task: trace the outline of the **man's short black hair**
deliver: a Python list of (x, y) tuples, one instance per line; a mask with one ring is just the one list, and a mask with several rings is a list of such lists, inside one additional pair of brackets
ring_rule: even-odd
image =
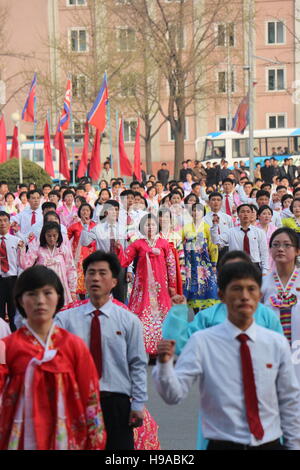
[(81, 190), (85, 191), (85, 186), (81, 185), (77, 185), (76, 190), (77, 192), (77, 190)]
[(232, 183), (230, 184), (234, 185), (234, 181), (233, 180), (229, 178), (225, 178), (222, 183), (222, 184), (227, 183)]
[(33, 190), (29, 190), (27, 193), (27, 199), (29, 200), (31, 195), (36, 194), (34, 193), (38, 193), (41, 197), (41, 192), (37, 189), (31, 189)]
[(118, 186), (119, 185), (120, 187), (121, 183), (119, 181), (115, 180), (111, 185), (112, 188)]
[(103, 251), (97, 250), (86, 258), (84, 259), (83, 263), (83, 267), (84, 275), (86, 275), (87, 270), (90, 264), (97, 262), (107, 262), (109, 265), (113, 278), (119, 279), (118, 278), (118, 277), (120, 273), (121, 267), (118, 259), (116, 255), (112, 253), (107, 253)]
[(132, 181), (130, 184), (130, 188), (131, 190), (133, 186), (137, 185), (141, 188), (145, 187), (143, 185), (143, 184), (138, 181), (134, 180), (136, 181)]
[(26, 319), (26, 313), (20, 303), (21, 297), (25, 292), (30, 291), (44, 287), (49, 285), (54, 288), (59, 296), (58, 303), (56, 307), (56, 314), (64, 305), (64, 288), (60, 279), (56, 273), (52, 270), (42, 265), (37, 265), (29, 268), (24, 271), (18, 278), (15, 285), (14, 290), (14, 298), (18, 309), (21, 315)]
[(210, 202), (211, 198), (216, 197), (221, 197), (219, 198), (223, 199), (223, 195), (220, 193), (215, 191), (210, 193), (208, 198)]
[(126, 197), (130, 195), (133, 195), (134, 197), (134, 191), (130, 189), (126, 189), (128, 190), (125, 190), (120, 193), (120, 197), (122, 198)]
[(196, 182), (192, 184), (191, 187), (193, 189), (197, 187), (197, 186), (201, 186), (200, 182)]
[(261, 189), (262, 190), (258, 190), (256, 194), (256, 201), (259, 198), (265, 196), (263, 197), (268, 197), (270, 200), (270, 193), (268, 191)]
[(43, 190), (45, 188), (48, 187), (52, 188), (51, 184), (47, 183), (45, 183), (42, 187)]
[(244, 262), (238, 262), (236, 263), (228, 263), (224, 265), (220, 270), (218, 276), (218, 286), (221, 291), (225, 291), (227, 286), (234, 280), (247, 279), (253, 279), (260, 288), (262, 284), (262, 275), (261, 271), (257, 267), (257, 266), (252, 263)]
[(277, 185), (276, 192), (282, 189), (283, 189), (287, 190), (286, 186), (282, 185), (279, 185), (278, 187)]
[(48, 202), (44, 202), (41, 207), (42, 209), (43, 212), (46, 209), (50, 208), (56, 210), (56, 204), (54, 202), (46, 201)]
[(245, 203), (240, 205), (237, 207), (237, 213), (239, 213), (242, 208), (245, 207), (249, 207), (251, 211), (253, 210), (252, 205), (252, 204)]
[(270, 188), (272, 187), (271, 183), (263, 183), (261, 186), (261, 190), (262, 190), (267, 187), (271, 187)]
[(9, 221), (10, 219), (10, 214), (8, 214), (8, 213), (4, 211), (0, 211), (0, 217), (2, 217), (6, 216), (8, 219)]

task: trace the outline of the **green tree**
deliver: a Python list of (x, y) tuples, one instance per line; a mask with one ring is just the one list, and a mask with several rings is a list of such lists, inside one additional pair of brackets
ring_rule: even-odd
[[(50, 185), (52, 182), (50, 176), (37, 164), (28, 160), (22, 159), (23, 177), (23, 182), (27, 184), (34, 182), (38, 188), (41, 188), (43, 184), (49, 183)], [(17, 158), (13, 158), (0, 165), (0, 180), (7, 181), (11, 191), (15, 190), (18, 183), (20, 182), (19, 177), (19, 161)]]

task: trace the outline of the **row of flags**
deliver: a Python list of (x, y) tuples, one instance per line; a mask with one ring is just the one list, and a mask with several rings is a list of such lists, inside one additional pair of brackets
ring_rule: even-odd
[[(107, 76), (105, 72), (101, 87), (94, 103), (90, 111), (87, 115), (87, 119), (85, 124), (84, 143), (80, 163), (77, 174), (78, 178), (86, 175), (88, 164), (89, 136), (89, 124), (96, 128), (96, 129), (89, 167), (89, 175), (94, 180), (98, 180), (101, 172), (100, 147), (101, 143), (101, 136), (106, 126), (106, 107), (109, 99), (108, 94)], [(69, 182), (70, 176), (70, 172), (64, 138), (64, 132), (69, 128), (71, 120), (72, 82), (68, 79), (62, 112), (57, 127), (53, 142), (54, 146), (59, 152), (59, 171)], [(119, 134), (120, 164), (121, 175), (132, 176), (133, 172), (140, 181), (141, 179), (140, 136), (140, 121), (138, 120), (134, 150), (134, 168), (126, 155), (123, 136), (123, 120), (121, 119)], [(35, 123), (37, 75), (35, 73), (30, 88), (22, 113), (22, 120)], [(45, 170), (50, 176), (54, 177), (54, 169), (53, 165), (51, 143), (48, 118), (47, 117), (44, 129), (44, 166)], [(2, 116), (0, 120), (0, 163), (4, 163), (7, 159), (6, 136), (4, 117)], [(15, 125), (12, 140), (12, 145), (9, 158), (19, 158), (18, 131), (18, 127)]]
[[(101, 172), (100, 147), (101, 143), (101, 136), (106, 126), (106, 108), (109, 98), (108, 91), (107, 76), (105, 72), (101, 87), (94, 103), (91, 109), (87, 115), (87, 119), (85, 125), (84, 144), (77, 176), (82, 177), (86, 174), (88, 165), (89, 133), (89, 124), (96, 128), (89, 169), (89, 175), (94, 180), (98, 180)], [(69, 128), (71, 120), (72, 84), (71, 79), (68, 78), (62, 113), (59, 120), (54, 138), (54, 146), (59, 152), (59, 171), (68, 181), (70, 178), (70, 173), (66, 149), (64, 139), (64, 132)], [(138, 118), (134, 150), (134, 164), (133, 168), (125, 150), (123, 131), (123, 119), (121, 119), (119, 131), (119, 144), (120, 174), (131, 177), (134, 173), (138, 180), (142, 180), (141, 169), (140, 140), (140, 121)], [(243, 133), (249, 122), (249, 97), (247, 93), (239, 105), (233, 121), (232, 131)], [(22, 120), (35, 123), (36, 102), (37, 75), (35, 72), (30, 88), (22, 113)], [(48, 117), (47, 117), (44, 130), (44, 166), (45, 170), (50, 176), (54, 177), (54, 173)], [(7, 161), (6, 134), (4, 117), (2, 116), (0, 120), (0, 163)], [(18, 131), (17, 125), (14, 129), (10, 154), (10, 158), (14, 157), (19, 158)]]

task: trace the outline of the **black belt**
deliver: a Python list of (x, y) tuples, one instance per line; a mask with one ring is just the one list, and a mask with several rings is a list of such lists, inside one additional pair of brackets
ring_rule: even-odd
[(4, 276), (0, 275), (0, 279), (4, 279), (17, 278), (17, 276), (16, 275), (10, 276)]
[(119, 397), (124, 397), (129, 398), (129, 396), (125, 394), (121, 393), (114, 392), (102, 391), (100, 393), (100, 398), (104, 398)]
[(276, 440), (272, 441), (262, 444), (258, 446), (253, 446), (229, 441), (215, 440), (209, 440), (209, 445), (211, 442), (211, 444), (222, 447), (222, 449), (228, 448), (228, 450), (248, 450), (265, 449), (272, 448), (277, 445), (280, 446), (281, 444), (279, 439)]

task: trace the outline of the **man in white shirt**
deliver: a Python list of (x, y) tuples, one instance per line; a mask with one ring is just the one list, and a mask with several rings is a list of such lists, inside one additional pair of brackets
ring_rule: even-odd
[[(117, 283), (120, 265), (115, 255), (97, 251), (84, 260), (83, 265), (86, 286), (90, 300), (82, 305), (59, 313), (55, 319), (56, 323), (70, 332), (81, 337), (89, 347), (93, 356), (99, 375), (101, 405), (103, 413), (107, 435), (106, 450), (134, 450), (133, 428), (141, 426), (143, 422), (144, 406), (147, 396), (147, 360), (144, 346), (142, 325), (139, 319), (129, 311), (113, 302), (110, 297), (112, 289)], [(96, 332), (96, 346), (94, 334)]]
[(240, 198), (238, 194), (234, 189), (234, 183), (230, 178), (226, 178), (223, 182), (222, 184), (224, 193), (223, 195), (222, 206), (222, 211), (226, 213), (227, 215), (232, 216), (235, 211), (236, 207), (238, 207), (241, 203)]
[(251, 257), (252, 262), (262, 269), (263, 274), (267, 274), (269, 269), (268, 248), (266, 235), (264, 231), (252, 225), (252, 207), (248, 204), (241, 204), (237, 210), (241, 226), (232, 228), (225, 232), (221, 233), (219, 224), (220, 220), (218, 216), (213, 216), (213, 226), (210, 230), (211, 234), (212, 242), (221, 248), (227, 245), (229, 246), (229, 251), (235, 250), (244, 251)]
[(5, 317), (6, 309), (9, 318), (9, 322), (11, 331), (15, 331), (14, 318), (15, 314), (15, 310), (13, 294), (14, 286), (19, 273), (18, 256), (18, 246), (20, 239), (14, 236), (9, 233), (10, 225), (10, 215), (3, 211), (0, 211), (0, 317), (4, 319)]
[(40, 207), (41, 196), (40, 191), (34, 189), (27, 192), (27, 196), (29, 207), (24, 210), (18, 214), (12, 217), (12, 228), (15, 229), (17, 225), (19, 225), (21, 234), (27, 237), (31, 230), (31, 227), (36, 223), (43, 222), (43, 218), (42, 211)]
[(300, 450), (300, 388), (295, 374), (288, 342), (284, 337), (277, 333), (259, 326), (252, 320), (261, 295), (261, 275), (255, 266), (243, 262), (226, 264), (220, 271), (218, 282), (220, 299), (227, 305), (228, 317), (224, 323), (196, 333), (192, 335), (173, 369), (174, 341), (164, 340), (158, 345), (158, 364), (152, 373), (159, 393), (168, 404), (176, 404), (182, 401), (187, 395), (194, 381), (199, 377), (200, 399), (204, 437), (209, 440), (208, 450), (284, 450), (279, 440), (282, 436), (285, 449)]

